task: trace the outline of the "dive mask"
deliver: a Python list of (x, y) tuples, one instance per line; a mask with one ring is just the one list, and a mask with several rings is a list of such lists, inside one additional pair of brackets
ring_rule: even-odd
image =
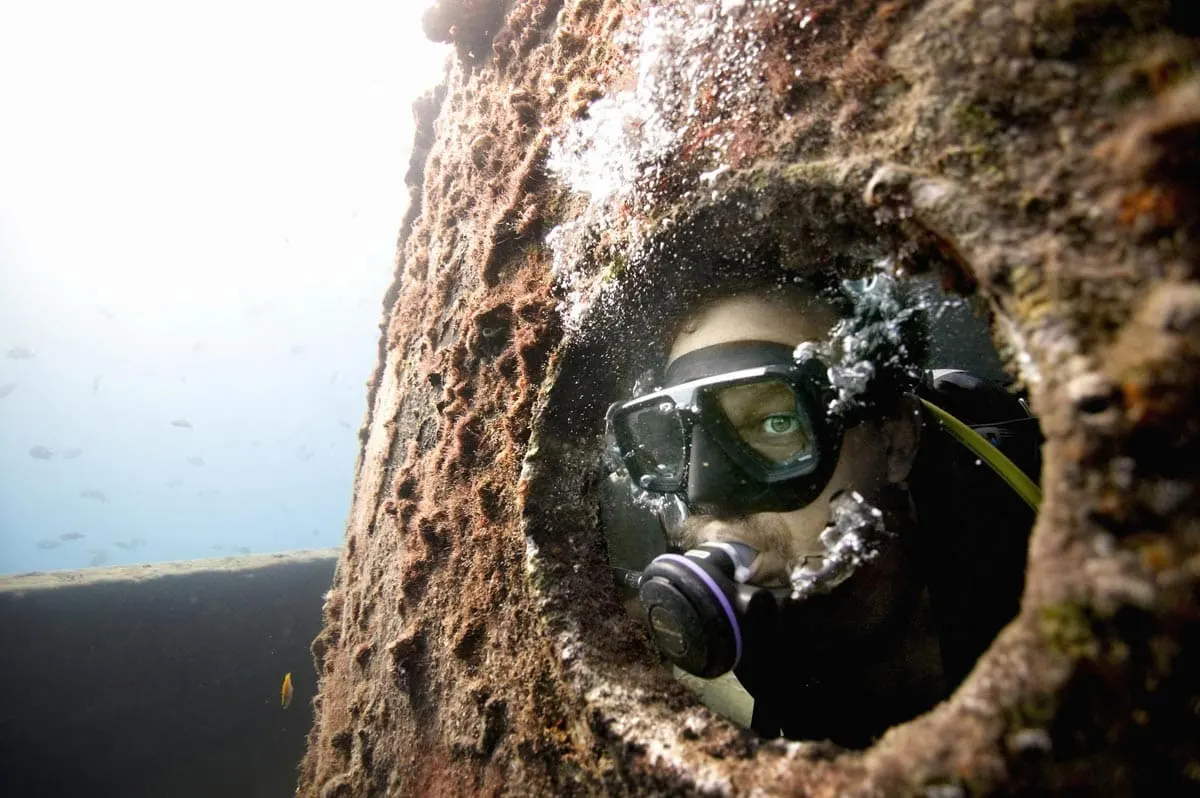
[(611, 404), (606, 417), (607, 434), (636, 486), (650, 492), (673, 495), (682, 500), (690, 511), (721, 517), (796, 509), (813, 501), (826, 486), (837, 461), (843, 430), (827, 413), (830, 391), (824, 364), (813, 358), (798, 364), (791, 347), (777, 342), (737, 341), (705, 347), (679, 357), (665, 371), (666, 386), (636, 399)]

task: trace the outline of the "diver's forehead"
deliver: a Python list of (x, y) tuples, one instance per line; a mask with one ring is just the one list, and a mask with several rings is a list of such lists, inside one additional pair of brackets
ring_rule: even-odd
[(819, 305), (809, 305), (794, 307), (784, 303), (753, 296), (735, 296), (714, 301), (700, 308), (689, 316), (679, 333), (671, 343), (668, 363), (683, 355), (709, 346), (736, 341), (771, 341), (794, 347), (804, 342), (824, 338), (835, 321), (833, 312)]

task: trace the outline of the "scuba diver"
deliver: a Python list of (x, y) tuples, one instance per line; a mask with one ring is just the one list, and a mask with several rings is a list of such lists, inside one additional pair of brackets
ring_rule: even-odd
[[(923, 321), (887, 302), (867, 303), (843, 285), (786, 284), (711, 288), (679, 316), (656, 388), (610, 406), (606, 420), (608, 443), (639, 495), (654, 500), (656, 523), (669, 549), (639, 571), (614, 570), (626, 586), (638, 591), (644, 618), (662, 655), (685, 671), (706, 679), (732, 671), (754, 700), (751, 728), (763, 736), (829, 740), (846, 747), (866, 747), (889, 727), (929, 710), (959, 684), (1001, 628), (1016, 615), (1023, 586), (1028, 537), (1039, 500), (1040, 432), (1024, 401), (995, 384), (959, 370), (923, 372), (926, 343)], [(869, 358), (845, 358), (874, 335), (878, 340)]]

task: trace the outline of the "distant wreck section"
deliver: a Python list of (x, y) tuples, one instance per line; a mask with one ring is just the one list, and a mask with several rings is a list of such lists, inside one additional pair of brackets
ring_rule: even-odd
[[(215, 795), (283, 795), (295, 785), (295, 762), (302, 755), (311, 719), (308, 703), (316, 688), (308, 654), (309, 642), (320, 628), (321, 597), (333, 573), (337, 550), (324, 549), (215, 559), (0, 576), (0, 794), (8, 796), (118, 795), (133, 798), (209, 798)], [(293, 670), (296, 704), (286, 709), (280, 706), (280, 681)]]
[[(321, 680), (298, 795), (756, 795), (1179, 794), (1200, 787), (1200, 247), (1200, 22), (1185, 0), (673, 0), (669, 2), (444, 0), (426, 12), (426, 34), (457, 47), (445, 85), (416, 106), (420, 124), (408, 182), (415, 203), (403, 227), (345, 544), (314, 653)], [(629, 333), (697, 255), (715, 252), (747, 263), (766, 252), (800, 270), (935, 272), (947, 288), (988, 300), (995, 338), (1013, 374), (1027, 385), (1045, 434), (1042, 510), (1032, 539), (1023, 607), (951, 699), (863, 751), (759, 739), (708, 710), (660, 668), (641, 627), (621, 612), (596, 511), (605, 377), (626, 367), (605, 331)]]

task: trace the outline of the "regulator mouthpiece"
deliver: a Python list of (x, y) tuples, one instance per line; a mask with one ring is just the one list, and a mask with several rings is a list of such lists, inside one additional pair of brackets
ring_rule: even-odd
[(701, 678), (714, 678), (734, 669), (743, 658), (750, 629), (775, 614), (776, 600), (768, 589), (739, 582), (737, 576), (745, 577), (758, 552), (745, 544), (729, 542), (706, 543), (683, 554), (669, 553), (656, 557), (642, 573), (639, 592), (655, 642), (664, 656), (683, 670)]

